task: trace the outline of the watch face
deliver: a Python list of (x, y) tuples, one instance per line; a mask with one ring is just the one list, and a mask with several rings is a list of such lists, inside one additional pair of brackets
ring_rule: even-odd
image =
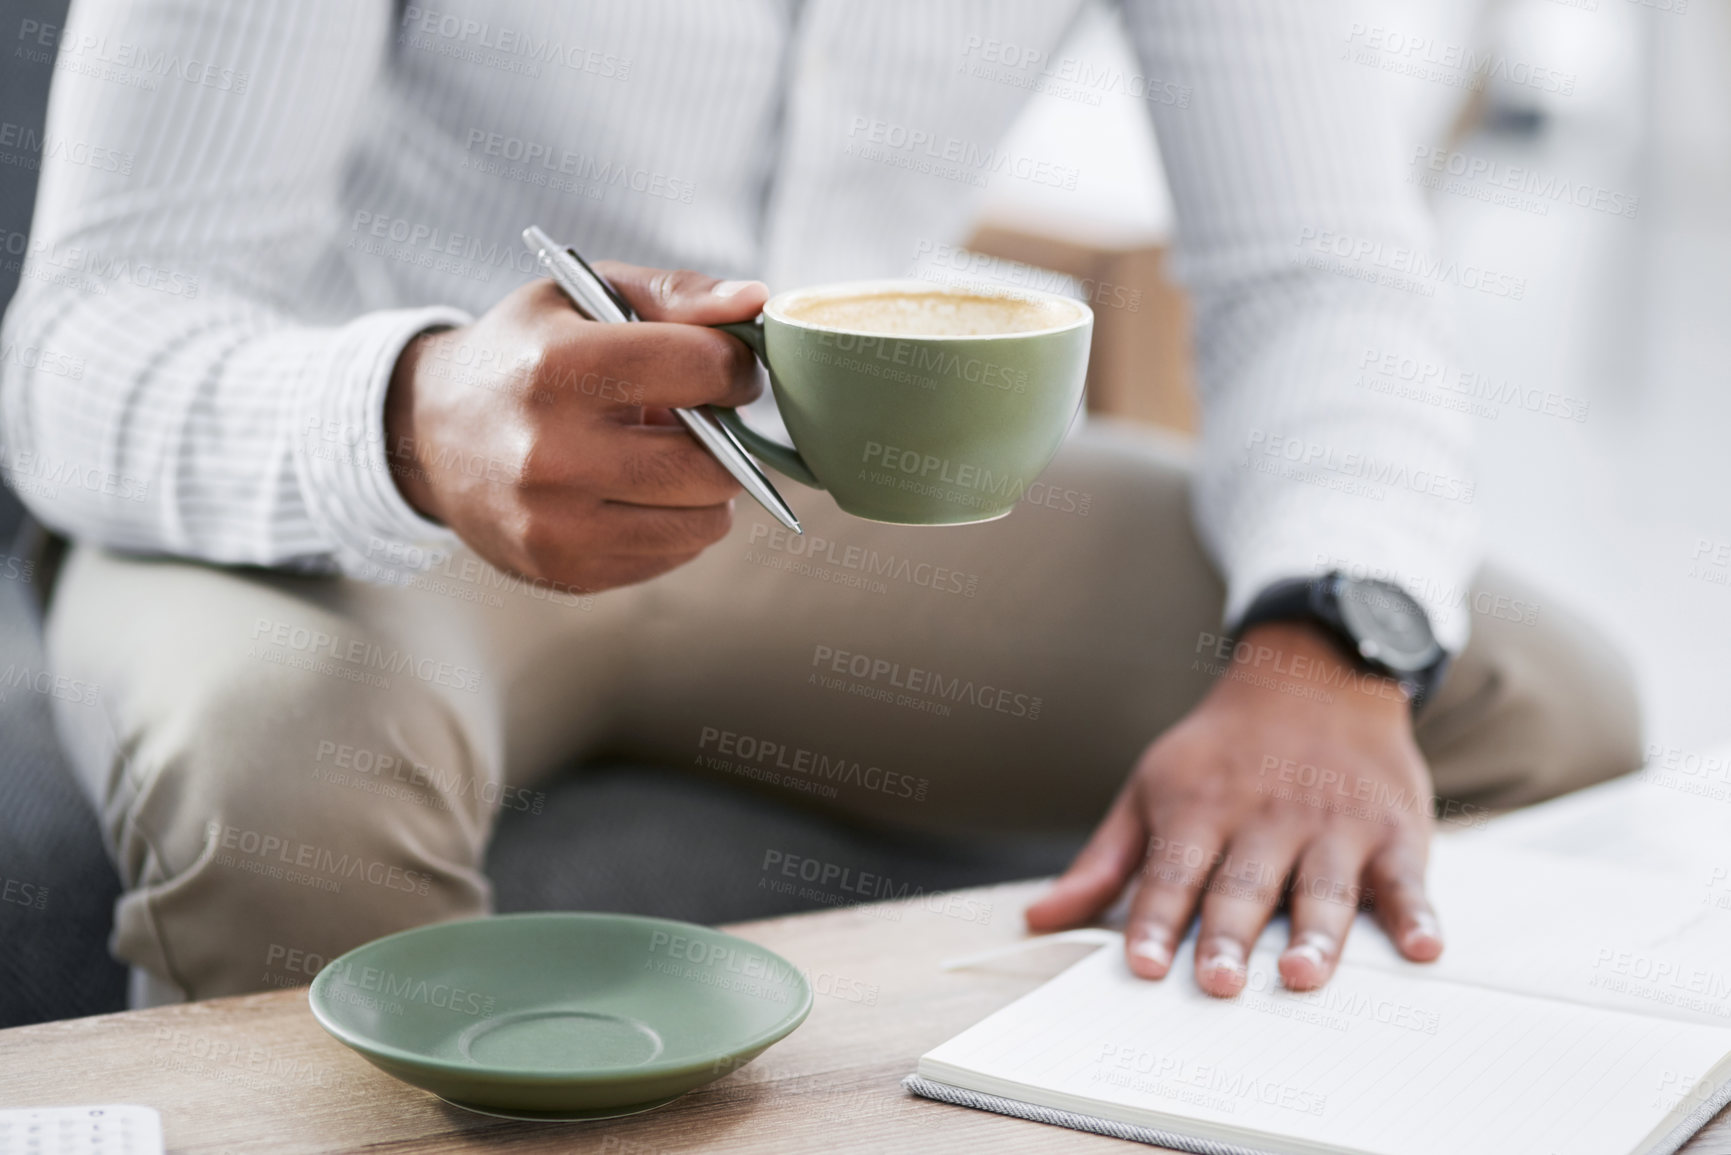
[(1337, 581), (1337, 603), (1343, 624), (1357, 643), (1363, 657), (1399, 673), (1417, 673), (1430, 667), (1441, 654), (1423, 609), (1418, 602), (1398, 586), (1380, 580), (1357, 580), (1342, 576)]

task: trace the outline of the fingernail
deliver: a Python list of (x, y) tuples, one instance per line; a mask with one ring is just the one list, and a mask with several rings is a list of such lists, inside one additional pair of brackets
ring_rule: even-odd
[(1162, 968), (1169, 968), (1172, 962), (1172, 952), (1162, 941), (1152, 938), (1146, 938), (1132, 944), (1131, 952), (1138, 957), (1145, 959)]
[(716, 284), (712, 289), (713, 295), (723, 298), (729, 298), (748, 288), (755, 286), (767, 288), (762, 282), (753, 280), (724, 280)]
[(1306, 961), (1319, 970), (1326, 965), (1326, 959), (1332, 952), (1334, 944), (1330, 936), (1317, 932), (1306, 932), (1284, 952), (1284, 958), (1297, 959)]
[(1202, 965), (1203, 970), (1228, 972), (1235, 975), (1243, 974), (1245, 968), (1245, 958), (1243, 949), (1235, 940), (1217, 939), (1211, 942)]
[(1439, 945), (1441, 941), (1440, 927), (1434, 916), (1427, 912), (1421, 912), (1413, 916), (1412, 923), (1403, 936), (1403, 943), (1409, 950), (1428, 940)]

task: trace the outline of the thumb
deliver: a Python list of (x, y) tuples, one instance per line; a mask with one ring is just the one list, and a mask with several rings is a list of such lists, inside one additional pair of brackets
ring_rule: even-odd
[(1097, 916), (1118, 897), (1131, 873), (1141, 864), (1145, 851), (1145, 825), (1139, 816), (1132, 790), (1123, 790), (1087, 845), (1049, 891), (1026, 909), (1024, 916), (1029, 929), (1038, 934), (1079, 925)]
[(769, 294), (767, 287), (760, 281), (724, 281), (690, 270), (666, 270), (630, 265), (613, 261), (597, 261), (594, 267), (634, 309), (641, 320), (709, 325), (751, 319), (759, 313)]

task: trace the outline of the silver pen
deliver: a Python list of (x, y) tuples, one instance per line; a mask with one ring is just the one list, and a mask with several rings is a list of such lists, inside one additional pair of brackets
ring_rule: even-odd
[[(582, 314), (599, 323), (629, 323), (638, 319), (624, 300), (572, 248), (556, 244), (540, 229), (533, 225), (522, 231), (523, 240), (547, 273)], [(691, 433), (765, 509), (795, 533), (804, 533), (795, 514), (731, 432), (697, 411), (684, 408), (671, 409)]]

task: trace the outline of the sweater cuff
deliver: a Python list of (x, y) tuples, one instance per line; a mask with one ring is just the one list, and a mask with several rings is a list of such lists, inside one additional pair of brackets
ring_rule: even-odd
[(430, 330), (467, 324), (473, 318), (447, 306), (372, 312), (332, 332), (320, 356), (313, 358), (298, 394), (295, 453), (297, 469), (311, 516), (342, 571), (360, 579), (400, 585), (449, 556), (460, 540), (453, 531), (418, 514), (400, 493), (389, 469), (385, 439), (385, 399), (398, 357), (411, 339)]
[(1423, 557), (1423, 550), (1387, 550), (1386, 556), (1366, 557), (1365, 542), (1354, 540), (1352, 549), (1318, 549), (1316, 535), (1285, 536), (1259, 541), (1238, 560), (1229, 579), (1223, 622), (1229, 625), (1240, 621), (1256, 597), (1277, 580), (1315, 577), (1339, 568), (1353, 577), (1389, 581), (1414, 598), (1424, 609), (1437, 642), (1451, 655), (1458, 656), (1468, 640), (1470, 623), (1466, 605), (1469, 594), (1470, 576), (1449, 563), (1452, 559)]

